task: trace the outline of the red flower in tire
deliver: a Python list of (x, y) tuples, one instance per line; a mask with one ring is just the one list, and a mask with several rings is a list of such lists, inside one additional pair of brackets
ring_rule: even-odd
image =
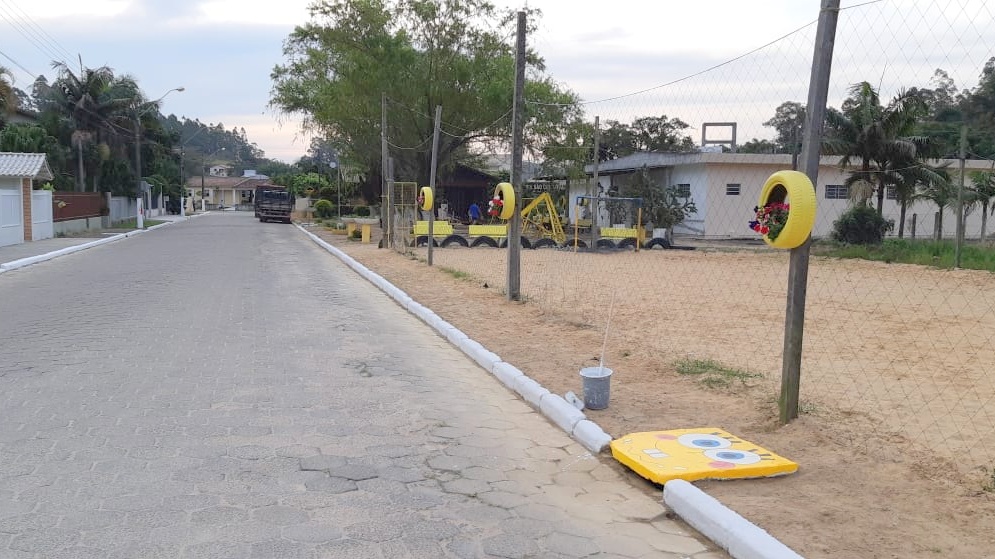
[(787, 222), (790, 208), (788, 203), (774, 202), (761, 207), (754, 207), (755, 216), (755, 220), (749, 222), (750, 228), (762, 235), (766, 235), (769, 240), (774, 241), (784, 228)]
[(493, 198), (488, 205), (488, 215), (495, 217), (500, 216), (503, 206), (503, 201), (499, 198)]

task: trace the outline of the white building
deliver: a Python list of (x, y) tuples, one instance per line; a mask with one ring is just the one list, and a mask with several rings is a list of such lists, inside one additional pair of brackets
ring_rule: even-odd
[[(685, 153), (637, 153), (625, 157), (600, 163), (598, 184), (603, 192), (612, 192), (627, 182), (634, 173), (645, 167), (658, 184), (676, 187), (694, 201), (698, 212), (675, 229), (675, 233), (708, 238), (740, 238), (757, 236), (746, 226), (753, 217), (762, 186), (770, 175), (777, 171), (791, 168), (791, 154)], [(816, 188), (817, 214), (813, 237), (828, 237), (834, 222), (851, 204), (844, 182), (849, 172), (840, 169), (838, 156), (823, 156), (821, 160)], [(917, 201), (906, 209), (905, 237), (911, 237), (914, 219), (915, 237), (920, 238), (931, 236), (934, 230), (934, 215), (939, 210), (931, 201)], [(885, 218), (895, 220), (895, 228), (889, 235), (897, 236), (900, 206), (890, 190), (886, 197), (883, 214)], [(977, 238), (980, 233), (981, 221), (980, 208), (969, 214), (965, 227), (967, 238)], [(947, 207), (943, 216), (943, 236), (952, 238), (955, 232), (956, 214), (954, 207)], [(966, 172), (992, 170), (992, 162), (985, 160), (967, 160)], [(576, 196), (584, 194), (585, 184), (570, 188), (571, 207)], [(608, 224), (607, 216), (602, 209), (598, 224)], [(958, 161), (943, 160), (955, 170), (960, 166)], [(593, 165), (584, 168), (589, 175), (593, 175)]]

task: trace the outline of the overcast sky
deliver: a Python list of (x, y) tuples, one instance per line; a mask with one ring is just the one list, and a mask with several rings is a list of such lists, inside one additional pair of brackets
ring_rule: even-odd
[[(531, 0), (528, 4), (544, 11), (537, 33), (528, 39), (530, 47), (541, 53), (553, 78), (585, 99), (588, 116), (627, 121), (636, 116), (664, 114), (686, 120), (697, 139), (704, 122), (739, 122), (739, 141), (773, 133), (760, 125), (782, 100), (805, 101), (819, 0), (617, 0), (610, 2), (587, 0)], [(309, 139), (300, 137), (297, 125), (268, 109), (271, 68), (282, 61), (282, 43), (295, 26), (307, 21), (307, 0), (0, 0), (0, 63), (14, 71), (17, 86), (27, 90), (37, 73), (52, 78), (51, 60), (63, 59), (78, 67), (77, 54), (88, 68), (107, 64), (118, 73), (133, 75), (149, 97), (153, 98), (182, 85), (187, 91), (168, 95), (162, 111), (210, 123), (243, 127), (269, 157), (291, 162), (305, 153)], [(886, 98), (900, 87), (927, 84), (935, 68), (947, 69), (959, 87), (973, 87), (986, 60), (995, 54), (995, 10), (983, 0), (844, 0), (837, 41), (830, 104), (840, 101), (847, 85), (866, 79), (879, 87)], [(521, 7), (523, 2), (496, 0), (498, 6)], [(720, 68), (682, 80), (726, 61)]]

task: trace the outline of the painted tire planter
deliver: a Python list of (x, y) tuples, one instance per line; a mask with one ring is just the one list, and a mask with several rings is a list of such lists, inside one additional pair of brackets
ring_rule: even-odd
[(431, 211), (434, 206), (434, 194), (431, 187), (421, 187), (419, 193), (420, 209), (424, 211)]
[(803, 244), (809, 237), (814, 226), (816, 206), (815, 189), (806, 174), (796, 171), (785, 170), (776, 172), (769, 177), (762, 188), (758, 204), (761, 208), (771, 203), (788, 203), (790, 207), (787, 220), (784, 227), (774, 241), (764, 235), (764, 241), (772, 247), (784, 249), (793, 249)]
[(502, 200), (503, 204), (500, 212), (497, 217), (504, 220), (509, 220), (514, 216), (516, 203), (514, 187), (509, 183), (499, 183), (495, 189), (493, 197)]

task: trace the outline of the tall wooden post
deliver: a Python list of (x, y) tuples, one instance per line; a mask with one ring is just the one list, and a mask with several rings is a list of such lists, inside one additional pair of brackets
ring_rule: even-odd
[(428, 235), (427, 262), (429, 266), (433, 265), (434, 225), (435, 199), (437, 165), (438, 155), (438, 148), (441, 125), (442, 106), (440, 104), (436, 109), (434, 128), (429, 187), (432, 193), (433, 202), (432, 206), (429, 210)]
[(526, 53), (526, 13), (519, 10), (517, 25), (516, 69), (513, 109), (512, 134), (512, 159), (511, 182), (516, 191), (514, 212), (509, 223), (508, 233), (507, 300), (520, 300), (521, 224), (522, 195), (524, 187), (522, 173), (524, 123), (524, 96)]
[[(813, 185), (817, 184), (821, 150), (821, 139), (823, 130), (840, 0), (822, 0), (817, 30), (806, 113), (806, 123), (800, 160), (801, 170), (809, 177)], [(799, 247), (791, 250), (783, 350), (781, 395), (779, 399), (780, 423), (785, 424), (798, 416), (798, 409), (806, 295), (811, 243), (811, 237)]]

